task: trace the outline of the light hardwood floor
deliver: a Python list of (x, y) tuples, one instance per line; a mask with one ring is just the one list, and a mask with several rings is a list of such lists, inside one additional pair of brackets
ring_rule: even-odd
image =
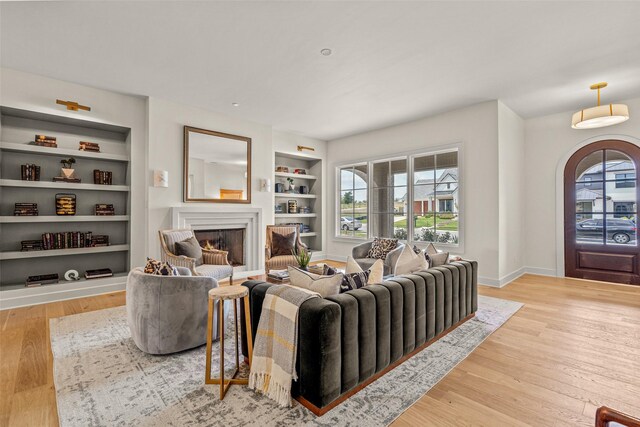
[[(525, 425), (546, 426), (593, 425), (596, 407), (605, 405), (640, 416), (640, 288), (594, 282), (526, 275), (501, 289), (481, 286), (480, 294), (523, 302), (525, 306), (395, 422), (393, 426), (460, 426), (464, 425), (509, 426)], [(49, 342), (48, 319), (68, 315), (123, 305), (125, 301), (124, 292), (110, 294), (0, 312), (0, 426), (58, 426), (55, 393), (52, 374), (52, 357)]]

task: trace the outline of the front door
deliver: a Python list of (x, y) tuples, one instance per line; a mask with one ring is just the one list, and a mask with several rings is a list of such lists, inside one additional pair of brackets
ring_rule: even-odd
[(638, 218), (637, 203), (640, 193), (638, 183), (640, 179), (640, 147), (624, 141), (616, 140), (607, 140), (593, 143), (577, 151), (567, 162), (564, 173), (565, 217), (565, 276), (629, 284), (640, 285), (640, 249), (638, 245)]

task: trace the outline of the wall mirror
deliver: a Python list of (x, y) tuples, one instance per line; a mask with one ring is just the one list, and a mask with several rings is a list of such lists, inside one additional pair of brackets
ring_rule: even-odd
[(184, 126), (184, 165), (183, 190), (185, 202), (247, 203), (251, 202), (251, 138), (191, 127)]

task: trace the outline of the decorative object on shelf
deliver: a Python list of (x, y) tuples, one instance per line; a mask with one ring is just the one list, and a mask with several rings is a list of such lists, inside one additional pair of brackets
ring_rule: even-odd
[(96, 204), (95, 207), (95, 215), (98, 216), (111, 216), (115, 215), (115, 212), (113, 204)]
[(268, 178), (264, 179), (261, 179), (261, 187), (262, 191), (266, 192), (270, 192), (271, 190), (271, 180)]
[(312, 212), (311, 211), (310, 207), (306, 206), (300, 206), (298, 209), (298, 213), (304, 214), (308, 214)]
[(21, 179), (27, 181), (40, 181), (40, 166), (33, 164), (22, 164), (21, 167)]
[(100, 147), (98, 143), (89, 142), (85, 141), (80, 141), (79, 144), (79, 150), (81, 151), (100, 152)]
[(167, 188), (168, 186), (168, 171), (164, 170), (154, 170), (154, 187)]
[(38, 208), (37, 203), (15, 203), (14, 212), (14, 216), (38, 216)]
[(66, 109), (70, 111), (79, 111), (77, 110), (91, 111), (91, 108), (88, 106), (82, 105), (77, 102), (73, 101), (65, 101), (58, 99), (57, 99), (55, 104), (67, 106), (66, 107)]
[(80, 276), (78, 271), (72, 269), (65, 272), (64, 276), (65, 280), (70, 281), (75, 281), (80, 280)]
[(73, 179), (75, 178), (74, 174), (75, 170), (71, 167), (76, 163), (76, 160), (72, 157), (70, 158), (61, 160), (60, 162), (63, 166), (61, 169), (61, 176), (64, 178), (69, 179)]
[(289, 172), (289, 168), (285, 166), (276, 166), (276, 167), (275, 171), (278, 172), (283, 173), (287, 173)]
[(298, 222), (289, 222), (291, 223), (286, 223), (281, 225), (294, 226), (299, 226), (300, 228), (300, 232), (302, 233), (306, 233), (311, 232), (310, 226), (307, 224), (302, 223)]
[(306, 186), (301, 185), (300, 187), (299, 185), (299, 194), (308, 194), (308, 187)]
[(58, 283), (59, 279), (59, 275), (56, 273), (51, 274), (39, 275), (29, 276), (25, 284), (26, 287), (34, 287), (54, 283)]
[(103, 185), (112, 185), (112, 172), (110, 171), (104, 171), (96, 169), (95, 168), (93, 172), (94, 180), (94, 184)]
[(23, 240), (25, 241), (21, 241), (21, 251), (27, 251), (44, 250), (43, 241), (41, 240)]
[(48, 147), (53, 148), (57, 148), (57, 141), (56, 137), (43, 135), (39, 134), (36, 134), (34, 140), (34, 144), (40, 146)]
[(42, 234), (43, 250), (68, 249), (90, 247), (92, 246), (92, 231), (87, 232), (66, 232), (50, 233), (50, 232)]
[(278, 214), (284, 213), (284, 209), (282, 204), (276, 204), (275, 207), (275, 213)]
[(101, 247), (108, 246), (110, 245), (109, 240), (109, 236), (107, 235), (96, 235), (91, 237), (91, 247)]
[(296, 174), (305, 175), (307, 174), (305, 169), (301, 168), (296, 168), (293, 173)]
[(293, 252), (293, 256), (294, 255), (299, 266), (301, 270), (307, 270), (308, 268), (309, 263), (311, 259), (311, 253), (306, 248), (302, 247), (298, 248), (297, 252)]
[(298, 145), (297, 147), (297, 151), (309, 150), (310, 151), (315, 151), (315, 148), (306, 146)]
[(285, 191), (284, 184), (282, 183), (276, 183), (275, 186), (275, 193), (284, 193)]
[(86, 270), (85, 274), (85, 278), (88, 279), (93, 279), (107, 277), (112, 277), (113, 273), (111, 269), (107, 268), (102, 269)]
[(572, 129), (592, 129), (614, 125), (625, 121), (629, 119), (629, 113), (628, 106), (624, 104), (616, 104), (600, 105), (600, 90), (608, 85), (607, 81), (590, 85), (590, 90), (597, 90), (597, 106), (581, 110), (573, 114), (572, 119)]
[(288, 200), (288, 212), (286, 213), (293, 214), (298, 213), (297, 201), (295, 200)]
[(56, 205), (56, 214), (60, 216), (69, 215), (76, 215), (76, 195), (69, 193), (59, 193), (55, 195)]
[(294, 181), (293, 178), (289, 178), (291, 177), (287, 178), (286, 179), (288, 183), (288, 190), (293, 192), (295, 189)]

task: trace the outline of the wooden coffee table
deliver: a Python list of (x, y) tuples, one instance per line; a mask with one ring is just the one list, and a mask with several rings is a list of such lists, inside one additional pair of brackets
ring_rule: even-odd
[(251, 280), (261, 281), (274, 284), (290, 284), (289, 279), (283, 280), (279, 280), (273, 279), (267, 276), (267, 274), (260, 274), (262, 275), (258, 275), (250, 276), (246, 279)]

